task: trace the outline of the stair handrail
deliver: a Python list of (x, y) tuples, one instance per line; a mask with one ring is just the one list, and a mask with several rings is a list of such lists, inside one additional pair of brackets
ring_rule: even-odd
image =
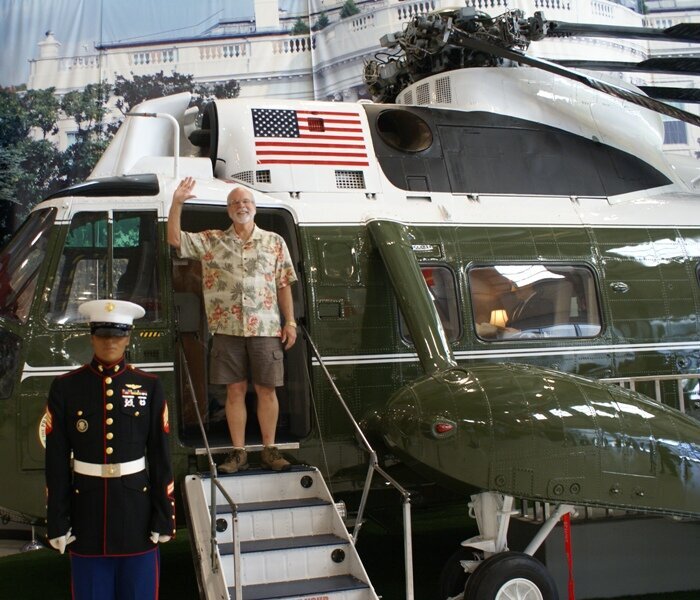
[(243, 598), (242, 592), (241, 569), (240, 540), (238, 529), (238, 507), (219, 481), (217, 468), (212, 455), (199, 407), (196, 393), (179, 331), (178, 323), (176, 318), (177, 336), (180, 356), (192, 395), (192, 399), (204, 445), (210, 470), (210, 495), (211, 499), (210, 506), (210, 520), (211, 524), (210, 539), (210, 559), (213, 573), (217, 572), (219, 568), (216, 552), (217, 545), (216, 536), (216, 521), (217, 517), (216, 504), (216, 488), (220, 491), (231, 508), (232, 526), (235, 591), (235, 597), (239, 600)]
[(404, 556), (406, 575), (406, 600), (414, 600), (413, 578), (412, 543), (410, 496), (410, 492), (402, 486), (379, 466), (377, 455), (355, 418), (334, 382), (311, 336), (303, 323), (298, 323), (309, 344), (334, 393), (348, 416), (364, 450), (369, 453), (369, 466), (352, 535), (353, 546), (357, 541), (363, 522), (363, 516), (374, 472), (378, 472), (383, 478), (399, 492), (402, 497), (402, 503), (404, 527)]

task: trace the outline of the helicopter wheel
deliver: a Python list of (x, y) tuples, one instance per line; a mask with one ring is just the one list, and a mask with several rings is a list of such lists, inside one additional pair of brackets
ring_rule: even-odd
[(448, 558), (442, 570), (439, 579), (439, 599), (446, 599), (452, 598), (464, 592), (469, 575), (459, 562), (463, 560), (476, 560), (476, 552), (472, 549), (460, 547)]
[(468, 580), (464, 594), (464, 600), (559, 600), (556, 584), (542, 563), (527, 554), (509, 551), (497, 554), (484, 561), (476, 570)]

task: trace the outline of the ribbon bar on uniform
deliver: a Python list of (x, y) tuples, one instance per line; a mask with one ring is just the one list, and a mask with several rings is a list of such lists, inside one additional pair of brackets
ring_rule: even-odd
[(128, 462), (109, 464), (98, 464), (85, 462), (75, 459), (73, 462), (73, 471), (79, 474), (96, 477), (109, 478), (120, 477), (140, 472), (146, 468), (145, 456)]

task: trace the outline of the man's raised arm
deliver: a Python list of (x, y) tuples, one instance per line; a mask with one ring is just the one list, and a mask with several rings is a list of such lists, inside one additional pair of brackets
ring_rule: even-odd
[(180, 182), (173, 195), (172, 201), (169, 213), (167, 226), (168, 242), (174, 248), (179, 249), (181, 242), (181, 217), (182, 207), (185, 202), (190, 199), (196, 197), (192, 192), (195, 185), (195, 180), (191, 177), (187, 177)]

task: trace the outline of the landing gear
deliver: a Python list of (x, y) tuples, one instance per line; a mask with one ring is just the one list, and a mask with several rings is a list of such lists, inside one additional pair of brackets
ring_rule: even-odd
[(468, 579), (464, 595), (464, 600), (559, 600), (559, 595), (555, 583), (543, 564), (536, 559), (524, 553), (507, 551), (503, 553), (497, 554), (484, 561)]
[(445, 564), (440, 575), (439, 582), (439, 598), (443, 600), (457, 597), (464, 592), (469, 575), (462, 564), (462, 561), (474, 561), (476, 552), (472, 549), (468, 548), (460, 548), (452, 554)]
[[(469, 504), (470, 515), (476, 519), (480, 535), (462, 542), (462, 547), (453, 554), (445, 565), (440, 578), (440, 600), (558, 600), (558, 593), (555, 582), (544, 566), (533, 556), (563, 515), (573, 511), (573, 507), (559, 504), (552, 512), (523, 552), (509, 551), (507, 544), (507, 533), (510, 517), (518, 512), (513, 510), (513, 497), (493, 492), (486, 492), (473, 496)], [(481, 555), (486, 556), (486, 560), (478, 560)]]

